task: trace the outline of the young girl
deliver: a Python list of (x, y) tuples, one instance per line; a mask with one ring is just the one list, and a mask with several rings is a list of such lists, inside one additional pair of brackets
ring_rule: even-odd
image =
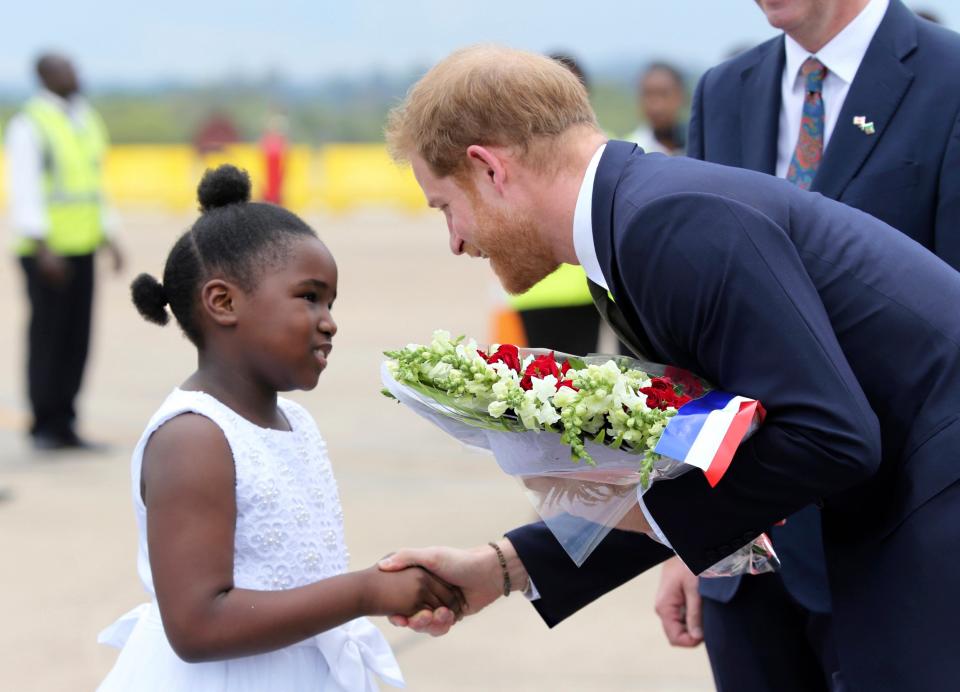
[(341, 508), (325, 445), (311, 417), (301, 406), (277, 396), (277, 391), (312, 390), (326, 366), (337, 328), (330, 313), (337, 291), (337, 267), (327, 248), (300, 218), (277, 206), (248, 202), (251, 185), (246, 174), (228, 165), (206, 174), (197, 190), (203, 214), (174, 246), (166, 262), (162, 285), (144, 273), (132, 283), (133, 302), (144, 318), (162, 325), (168, 321), (167, 305), (198, 352), (198, 369), (170, 394), (148, 424), (132, 458), (132, 489), (139, 534), (138, 574), (154, 601), (130, 612), (101, 634), (100, 641), (123, 648), (101, 691), (221, 691), (376, 690), (372, 672), (395, 686), (404, 684), (395, 660), (380, 632), (361, 615), (407, 614), (446, 606), (449, 620), (462, 612), (462, 594), (418, 568), (392, 574), (374, 568), (348, 573)]

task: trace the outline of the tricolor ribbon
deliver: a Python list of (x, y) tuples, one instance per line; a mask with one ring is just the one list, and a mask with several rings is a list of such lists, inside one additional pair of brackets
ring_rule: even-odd
[(715, 487), (728, 468), (737, 449), (756, 425), (762, 422), (766, 412), (757, 400), (718, 391), (713, 391), (682, 406), (675, 416), (671, 418), (654, 450), (658, 454), (700, 468), (704, 473), (711, 487)]

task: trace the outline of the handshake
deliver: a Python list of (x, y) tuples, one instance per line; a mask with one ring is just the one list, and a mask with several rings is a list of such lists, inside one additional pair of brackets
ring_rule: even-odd
[[(387, 616), (393, 625), (436, 636), (445, 635), (461, 617), (475, 614), (499, 598), (513, 591), (527, 591), (530, 586), (530, 578), (510, 539), (504, 538), (496, 542), (465, 550), (445, 547), (400, 550), (383, 558), (373, 571), (385, 583), (383, 588), (393, 590), (393, 598), (381, 602), (368, 612)], [(641, 509), (635, 505), (616, 525), (621, 530), (652, 535), (652, 530)], [(419, 594), (405, 600), (383, 576), (401, 576), (406, 570), (419, 584)]]
[[(511, 591), (525, 590), (529, 582), (528, 575), (509, 540), (504, 538), (497, 542), (465, 550), (440, 547), (402, 550), (384, 557), (376, 567), (380, 577), (375, 576), (376, 590), (390, 590), (392, 594), (381, 599), (372, 594), (380, 603), (371, 610), (386, 615), (393, 625), (436, 636), (446, 634), (454, 624), (465, 616), (475, 614), (501, 596), (507, 596)], [(385, 577), (398, 577), (408, 573), (416, 582), (412, 598), (406, 598), (397, 587), (396, 581)]]

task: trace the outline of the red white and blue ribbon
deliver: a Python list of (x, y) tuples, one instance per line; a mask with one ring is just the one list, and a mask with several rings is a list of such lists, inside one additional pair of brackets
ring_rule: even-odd
[(760, 423), (766, 413), (757, 400), (718, 391), (713, 391), (682, 406), (674, 417), (670, 419), (654, 451), (658, 454), (700, 468), (704, 473), (711, 487), (715, 487), (729, 466), (738, 447), (752, 429), (755, 422)]

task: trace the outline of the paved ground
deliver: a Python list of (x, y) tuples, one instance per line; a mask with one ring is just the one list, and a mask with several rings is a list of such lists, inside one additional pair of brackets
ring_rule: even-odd
[[(105, 455), (36, 456), (23, 442), (22, 336), (25, 314), (20, 271), (11, 261), (0, 265), (0, 315), (5, 326), (0, 334), (0, 485), (11, 497), (0, 502), (0, 691), (9, 692), (92, 690), (116, 658), (113, 650), (95, 644), (97, 630), (144, 599), (135, 574), (135, 530), (128, 489), (128, 458), (144, 424), (165, 396), (192, 369), (193, 351), (172, 326), (162, 330), (139, 319), (128, 300), (127, 283), (137, 271), (159, 272), (170, 244), (191, 219), (167, 214), (129, 213), (123, 238), (130, 259), (127, 274), (119, 279), (101, 274), (94, 353), (81, 405), (84, 433), (111, 444), (113, 451)], [(514, 482), (500, 475), (488, 458), (467, 451), (419, 419), (379, 396), (378, 366), (382, 349), (426, 339), (436, 326), (485, 338), (487, 310), (494, 294), (487, 268), (482, 263), (448, 255), (440, 218), (372, 213), (354, 217), (311, 219), (340, 262), (341, 282), (336, 314), (340, 328), (329, 369), (314, 392), (294, 396), (313, 412), (328, 440), (345, 507), (348, 540), (355, 567), (365, 566), (395, 547), (441, 543), (465, 547), (485, 542), (533, 515)], [(638, 690), (656, 692), (702, 692), (712, 689), (705, 653), (671, 650), (664, 641), (651, 605), (657, 575), (648, 573), (550, 632), (519, 595), (499, 602), (438, 641), (380, 624), (394, 646), (412, 691), (457, 691)]]

